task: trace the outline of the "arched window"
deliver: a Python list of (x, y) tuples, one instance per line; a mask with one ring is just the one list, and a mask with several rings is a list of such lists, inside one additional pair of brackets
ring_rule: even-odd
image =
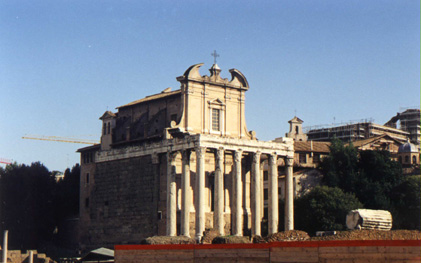
[(417, 162), (417, 160), (416, 156), (414, 156), (412, 157), (413, 163), (414, 164), (418, 163)]
[(106, 135), (106, 123), (103, 123), (103, 135)]
[(409, 157), (407, 154), (405, 157), (405, 163), (409, 163), (410, 161), (409, 162)]
[(299, 134), (299, 127), (297, 126), (295, 127), (296, 133), (297, 134)]
[(108, 131), (108, 134), (110, 134), (110, 123), (109, 121), (107, 126), (109, 127), (107, 127)]

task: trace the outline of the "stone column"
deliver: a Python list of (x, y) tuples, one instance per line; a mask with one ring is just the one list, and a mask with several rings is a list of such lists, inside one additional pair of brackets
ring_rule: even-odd
[(196, 238), (199, 242), (205, 229), (205, 212), (204, 208), (205, 204), (204, 200), (205, 180), (205, 159), (206, 147), (196, 147), (196, 178), (195, 201), (195, 205), (196, 217), (195, 215)]
[(242, 236), (242, 180), (241, 182), (242, 177), (241, 162), (242, 156), (242, 152), (243, 151), (239, 150), (234, 152), (234, 168), (235, 172), (234, 177), (234, 207), (233, 216), (235, 221), (234, 222), (233, 235), (240, 236)]
[(4, 231), (3, 242), (2, 257), (3, 263), (7, 263), (8, 261), (7, 262), (8, 254), (8, 230), (6, 230)]
[(182, 175), (181, 179), (182, 195), (181, 219), (181, 235), (190, 237), (189, 229), (190, 230), (189, 220), (190, 212), (191, 197), (190, 188), (190, 150), (182, 150)]
[(264, 168), (266, 161), (262, 161), (260, 164), (260, 193), (261, 209), (260, 218), (262, 219), (264, 216), (264, 209), (263, 209), (265, 206), (264, 189)]
[(285, 231), (294, 229), (294, 207), (293, 178), (293, 158), (285, 158), (286, 170), (285, 192)]
[(176, 199), (176, 187), (175, 172), (176, 174), (175, 167), (175, 161), (176, 153), (167, 152), (167, 209), (166, 236), (176, 236)]
[(214, 197), (215, 204), (214, 209), (214, 227), (220, 235), (224, 235), (224, 224), (225, 226), (224, 217), (224, 161), (224, 149), (219, 147), (216, 151), (215, 166), (215, 178), (214, 187), (215, 185), (214, 192), (215, 190)]
[(253, 157), (252, 168), (252, 172), (254, 191), (254, 195), (252, 217), (252, 235), (261, 235), (261, 216), (260, 218), (261, 212), (261, 190), (260, 192), (261, 186), (261, 181), (260, 158), (261, 154), (258, 150), (258, 152), (254, 153)]
[(269, 197), (268, 198), (268, 219), (269, 223), (268, 228), (268, 233), (271, 234), (278, 232), (278, 209), (279, 211), (278, 204), (279, 200), (278, 193), (278, 177), (277, 162), (277, 158), (276, 154), (272, 154), (268, 156), (269, 158), (268, 166), (269, 166), (268, 190)]

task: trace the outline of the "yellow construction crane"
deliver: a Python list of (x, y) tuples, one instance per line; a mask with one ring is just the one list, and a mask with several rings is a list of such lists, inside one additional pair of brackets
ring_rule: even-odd
[(90, 140), (73, 138), (69, 137), (51, 136), (44, 136), (30, 135), (26, 136), (26, 135), (21, 138), (23, 139), (29, 139), (36, 140), (53, 141), (70, 143), (88, 144), (95, 145), (93, 144), (98, 144), (101, 142), (94, 140)]
[(9, 164), (13, 163), (11, 162), (13, 161), (5, 158), (0, 158), (0, 164), (7, 164), (5, 165)]

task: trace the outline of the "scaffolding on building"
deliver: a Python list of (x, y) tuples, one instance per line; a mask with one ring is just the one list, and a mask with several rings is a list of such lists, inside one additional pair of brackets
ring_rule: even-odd
[(369, 138), (367, 135), (371, 134), (372, 124), (375, 120), (372, 118), (367, 118), (365, 119), (357, 120), (353, 120), (346, 122), (338, 123), (334, 123), (326, 125), (320, 125), (304, 127), (303, 130), (308, 135), (308, 140), (323, 141), (331, 141), (335, 137), (343, 141), (348, 142)]

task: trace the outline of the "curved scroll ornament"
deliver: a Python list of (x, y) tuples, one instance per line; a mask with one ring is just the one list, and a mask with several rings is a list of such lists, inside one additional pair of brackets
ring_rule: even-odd
[(205, 64), (203, 63), (200, 63), (193, 65), (188, 68), (183, 75), (187, 78), (189, 79), (193, 78), (197, 79), (201, 79), (202, 77), (199, 72), (199, 68)]
[(232, 78), (230, 82), (230, 84), (236, 85), (234, 84), (240, 84), (243, 88), (248, 89), (249, 89), (249, 85), (247, 80), (243, 74), (239, 71), (236, 69), (230, 69), (229, 71), (231, 74)]

